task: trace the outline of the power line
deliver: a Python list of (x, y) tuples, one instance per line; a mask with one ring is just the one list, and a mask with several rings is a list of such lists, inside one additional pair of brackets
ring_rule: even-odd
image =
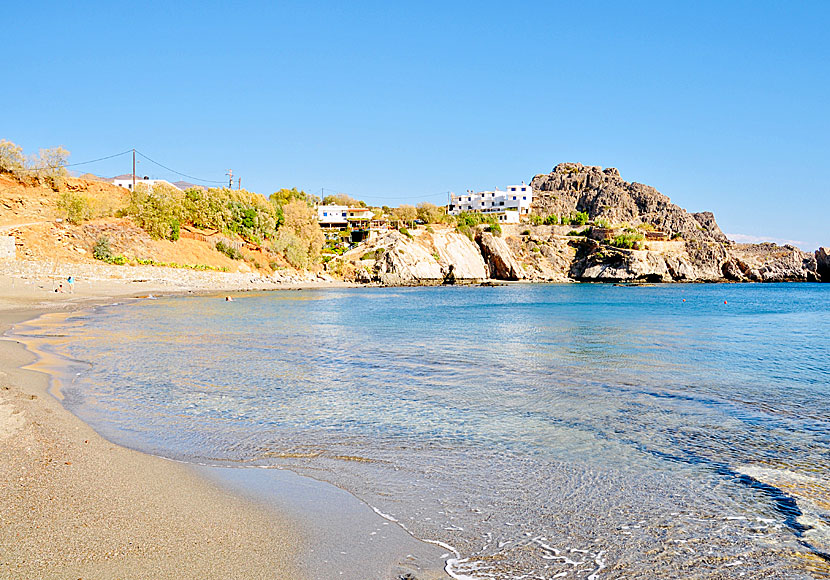
[(432, 194), (422, 195), (417, 195), (417, 194), (399, 197), (391, 197), (380, 195), (366, 196), (354, 195), (344, 192), (328, 188), (321, 188), (320, 190), (322, 194), (320, 198), (325, 197), (325, 191), (333, 192), (336, 194), (341, 194), (348, 195), (357, 199), (368, 198), (368, 199), (399, 200), (408, 200), (414, 198), (430, 198), (447, 195), (450, 191), (444, 191)]
[(150, 158), (144, 154), (137, 150), (136, 151), (139, 155), (145, 159), (156, 165), (183, 177), (197, 181), (207, 183), (224, 184), (224, 181), (219, 181), (202, 179), (179, 172), (160, 163)]
[(131, 148), (130, 150), (104, 157), (88, 161), (81, 162), (63, 165), (62, 167), (72, 167), (80, 165), (88, 164), (109, 159), (127, 154), (131, 152)]

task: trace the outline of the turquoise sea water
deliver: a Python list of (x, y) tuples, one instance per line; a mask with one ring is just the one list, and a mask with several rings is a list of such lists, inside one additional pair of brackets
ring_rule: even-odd
[(780, 284), (776, 285), (669, 285), (665, 286), (553, 285), (304, 291), (244, 295), (229, 303), (218, 297), (165, 298), (103, 308), (73, 318), (65, 331), (74, 338), (64, 347), (79, 374), (64, 388), (65, 404), (111, 440), (141, 450), (188, 461), (226, 465), (287, 467), (342, 486), (419, 537), (453, 546), (449, 571), (460, 578), (540, 578), (739, 577), (808, 578), (830, 573), (830, 285)]

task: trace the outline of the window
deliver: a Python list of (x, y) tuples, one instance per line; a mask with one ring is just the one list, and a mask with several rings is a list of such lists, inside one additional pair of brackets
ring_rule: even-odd
[(323, 216), (326, 217), (327, 217), (327, 212), (323, 212)]
[(516, 200), (517, 198), (518, 197), (514, 196), (513, 195), (512, 200)]
[(521, 198), (524, 200), (528, 199), (524, 196)]

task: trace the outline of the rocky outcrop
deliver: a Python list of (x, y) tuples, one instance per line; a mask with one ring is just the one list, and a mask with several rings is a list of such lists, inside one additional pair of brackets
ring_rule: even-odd
[(651, 186), (627, 182), (622, 179), (617, 169), (583, 165), (578, 163), (563, 163), (556, 166), (549, 175), (536, 175), (531, 184), (534, 191), (533, 212), (545, 216), (552, 214), (560, 216), (576, 211), (587, 212), (591, 220), (604, 219), (612, 223), (628, 223), (634, 226), (644, 223), (651, 224), (660, 230), (691, 240), (726, 242), (727, 238), (716, 224), (713, 214), (706, 212), (692, 214), (671, 203), (670, 199)]
[(820, 247), (815, 253), (817, 274), (822, 282), (830, 282), (830, 250), (823, 247)]
[(503, 280), (517, 280), (524, 279), (525, 275), (522, 265), (515, 259), (510, 249), (504, 240), (495, 236), (489, 232), (478, 232), (476, 236), (476, 241), (481, 249), (481, 253), (489, 269), (491, 278)]
[(437, 260), (445, 274), (449, 274), (450, 267), (455, 281), (482, 280), (489, 278), (487, 267), (479, 248), (464, 235), (456, 232), (431, 233), (430, 240), (424, 240), (431, 244), (437, 255)]
[(385, 285), (414, 285), (428, 283), (438, 283), (443, 281), (444, 273), (437, 261), (422, 245), (416, 243), (397, 231), (393, 231), (386, 235), (378, 246), (382, 251), (376, 259), (374, 267), (375, 278)]
[(416, 285), (478, 281), (487, 279), (489, 274), (482, 255), (477, 246), (464, 235), (454, 232), (429, 233), (421, 231), (411, 238), (397, 231), (390, 231), (372, 242), (344, 255), (344, 261), (354, 264), (354, 280), (366, 283), (375, 281), (385, 285)]
[(676, 243), (673, 248), (658, 251), (615, 248), (600, 244), (593, 240), (587, 239), (579, 243), (579, 250), (569, 272), (571, 278), (584, 281), (621, 282), (643, 281), (650, 282), (693, 281), (717, 281), (722, 279), (722, 274), (717, 270), (721, 257), (714, 250), (711, 257), (715, 260), (709, 268), (701, 268), (689, 254), (684, 244)]
[(731, 269), (723, 272), (726, 278), (741, 281), (772, 282), (799, 281), (818, 281), (819, 277), (817, 265), (817, 258), (815, 254), (805, 252), (791, 245), (780, 246), (770, 243), (760, 244), (733, 244), (728, 247), (730, 261), (728, 265)]

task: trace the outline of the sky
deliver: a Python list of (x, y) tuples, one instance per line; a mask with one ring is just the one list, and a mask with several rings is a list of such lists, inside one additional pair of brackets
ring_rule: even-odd
[[(244, 187), (267, 195), (283, 187), (297, 187), (316, 194), (343, 192), (373, 205), (447, 201), (446, 192), (500, 188), (550, 172), (560, 161), (619, 168), (623, 179), (652, 185), (688, 211), (713, 211), (721, 228), (739, 241), (788, 241), (808, 250), (830, 244), (828, 166), (830, 155), (830, 46), (825, 37), (830, 24), (830, 2), (552, 2), (442, 2), (156, 2), (124, 3), (12, 2), (3, 9), (4, 58), (0, 76), (0, 136), (21, 145), (27, 153), (63, 144), (71, 153), (70, 164), (98, 159), (134, 148), (170, 169), (209, 183), (226, 181), (229, 168)], [(130, 154), (72, 168), (108, 176), (131, 172)], [(174, 181), (185, 178), (139, 157), (138, 174)]]

